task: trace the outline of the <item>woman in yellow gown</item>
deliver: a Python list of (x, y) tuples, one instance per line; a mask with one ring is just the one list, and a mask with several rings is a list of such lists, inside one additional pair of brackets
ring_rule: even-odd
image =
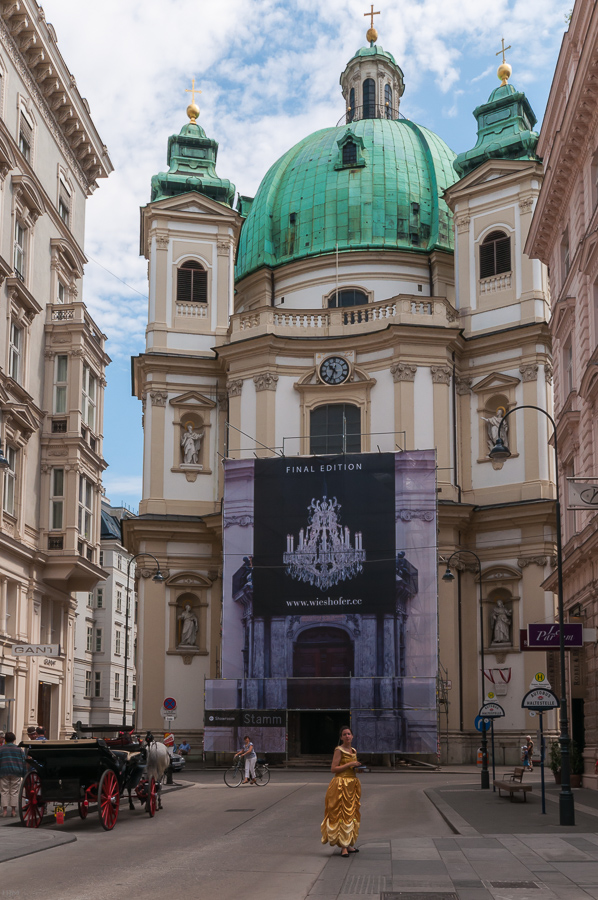
[(340, 735), (340, 745), (335, 749), (331, 766), (331, 770), (334, 774), (326, 793), (325, 804), (325, 815), (321, 826), (322, 842), (341, 847), (341, 856), (346, 857), (359, 851), (354, 846), (359, 833), (360, 819), (360, 805), (361, 785), (355, 771), (360, 765), (352, 745), (353, 736), (349, 726), (343, 726)]

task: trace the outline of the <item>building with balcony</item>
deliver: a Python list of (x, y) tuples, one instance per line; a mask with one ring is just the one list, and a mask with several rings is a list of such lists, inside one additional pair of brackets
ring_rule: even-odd
[[(75, 633), (73, 708), (73, 721), (88, 725), (114, 725), (119, 728), (123, 722), (125, 687), (127, 692), (127, 706), (126, 725), (134, 724), (136, 693), (137, 604), (135, 564), (130, 566), (129, 596), (127, 596), (127, 572), (130, 556), (122, 542), (121, 521), (133, 517), (132, 511), (122, 507), (113, 507), (103, 498), (101, 512), (101, 538), (100, 561), (105, 577), (93, 590), (77, 593), (77, 607)], [(125, 655), (127, 663), (125, 680)]]
[[(538, 147), (546, 172), (525, 249), (530, 256), (549, 267), (552, 299), (551, 329), (553, 342), (554, 402), (559, 451), (561, 503), (563, 508), (562, 536), (565, 619), (594, 629), (598, 624), (598, 530), (598, 519), (594, 497), (598, 474), (598, 130), (598, 8), (578, 1), (574, 5), (568, 30), (565, 34), (549, 96)], [(567, 683), (572, 737), (584, 752), (583, 786), (598, 789), (595, 763), (598, 756), (598, 661), (595, 640), (584, 642), (584, 647), (567, 653)], [(556, 575), (547, 581), (548, 588), (555, 589)]]
[[(554, 476), (545, 423), (519, 413), (508, 420), (509, 462), (495, 465), (488, 455), (504, 414), (523, 403), (551, 406), (552, 377), (547, 270), (522, 252), (544, 173), (536, 152), (535, 117), (525, 96), (504, 78), (487, 102), (475, 110), (479, 141), (457, 157), (440, 136), (402, 116), (403, 73), (391, 54), (371, 43), (357, 52), (340, 77), (346, 111), (339, 125), (310, 134), (284, 154), (265, 175), (254, 199), (241, 195), (233, 209), (234, 186), (215, 172), (217, 145), (197, 123), (198, 107), (188, 107), (189, 122), (168, 140), (168, 170), (152, 178), (151, 202), (141, 210), (141, 250), (149, 262), (149, 314), (146, 351), (134, 360), (133, 390), (142, 402), (145, 439), (143, 493), (138, 518), (124, 522), (125, 542), (131, 552), (152, 552), (167, 575), (166, 589), (140, 578), (140, 726), (159, 729), (162, 697), (178, 699), (176, 730), (196, 742), (202, 738), (204, 679), (230, 675), (221, 649), (222, 533), (249, 524), (243, 513), (222, 521), (223, 457), (238, 459), (436, 449), (440, 557), (467, 546), (482, 557), (482, 583), (465, 557), (454, 588), (441, 587), (438, 608), (440, 628), (439, 673), (446, 702), (438, 709), (443, 758), (471, 762), (479, 742), (472, 724), (480, 705), (479, 615), (484, 616), (486, 685), (500, 695), (507, 714), (496, 729), (499, 760), (517, 761), (521, 737), (533, 724), (520, 707), (523, 688), (546, 662), (544, 655), (522, 653), (518, 636), (527, 623), (553, 619), (554, 597), (542, 587), (554, 550)], [(366, 675), (381, 675), (387, 662), (384, 632), (371, 659), (358, 652), (364, 624), (359, 616), (289, 616), (274, 629), (272, 621), (255, 623), (238, 603), (239, 630), (264, 637), (244, 649), (246, 665), (257, 678), (354, 676), (353, 659), (361, 658)], [(289, 713), (289, 754), (329, 752), (332, 715), (314, 711)], [(494, 630), (495, 611), (506, 607), (509, 633)], [(196, 624), (183, 641), (181, 627), (193, 615)]]
[[(105, 338), (88, 313), (82, 300), (85, 200), (113, 167), (91, 118), (89, 108), (58, 49), (54, 30), (35, 0), (20, 0), (3, 5), (0, 17), (0, 277), (3, 315), (0, 319), (0, 437), (7, 462), (0, 477), (0, 691), (9, 701), (10, 726), (19, 736), (28, 724), (42, 724), (50, 737), (61, 737), (72, 730), (73, 661), (76, 591), (90, 591), (105, 577), (99, 564), (101, 479), (105, 464), (102, 453), (104, 371), (109, 360), (104, 348)], [(23, 658), (11, 655), (14, 643), (60, 644), (60, 655)]]

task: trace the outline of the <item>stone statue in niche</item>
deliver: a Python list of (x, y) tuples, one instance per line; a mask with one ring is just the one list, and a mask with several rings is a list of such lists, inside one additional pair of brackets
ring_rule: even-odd
[[(495, 415), (487, 418), (482, 415), (482, 419), (487, 422), (487, 439), (488, 451), (490, 452), (496, 444), (498, 437), (499, 429), (506, 413), (504, 407), (499, 407), (496, 411)], [(508, 448), (508, 421), (502, 425), (501, 436), (504, 446)]]
[(499, 599), (497, 601), (491, 617), (492, 629), (492, 644), (506, 644), (511, 645), (511, 628), (512, 612), (504, 606), (504, 602)]
[(178, 616), (178, 620), (181, 621), (181, 634), (179, 647), (189, 647), (196, 646), (196, 640), (199, 627), (198, 620), (189, 603), (187, 603), (182, 613)]
[(183, 463), (187, 465), (198, 465), (199, 461), (199, 455), (203, 434), (195, 431), (191, 423), (187, 423), (185, 430), (182, 435), (180, 443), (182, 448)]

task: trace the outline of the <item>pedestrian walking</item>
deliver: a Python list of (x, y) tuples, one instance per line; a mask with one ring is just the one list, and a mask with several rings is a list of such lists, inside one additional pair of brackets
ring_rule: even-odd
[(39, 726), (34, 730), (36, 731), (36, 735), (35, 740), (40, 741), (47, 741), (47, 738), (45, 734), (45, 728), (40, 726)]
[(526, 745), (528, 762), (530, 770), (533, 770), (533, 755), (534, 743), (530, 735), (526, 735)]
[(9, 805), (12, 809), (11, 816), (15, 817), (21, 781), (25, 773), (25, 755), (23, 750), (15, 744), (16, 738), (15, 733), (7, 732), (5, 736), (5, 742), (0, 749), (0, 800), (2, 808), (2, 817), (7, 817)]
[(359, 852), (355, 845), (359, 833), (361, 784), (355, 770), (361, 766), (352, 744), (353, 736), (349, 726), (344, 726), (340, 731), (339, 744), (334, 752), (331, 768), (334, 775), (327, 789), (325, 800), (325, 816), (321, 825), (322, 843), (341, 847), (341, 856), (347, 859), (350, 854)]
[(28, 740), (36, 740), (37, 735), (36, 726), (31, 725), (27, 727), (27, 736)]
[(5, 742), (5, 733), (4, 731), (0, 731), (0, 748)]
[(256, 785), (255, 772), (255, 767), (257, 759), (253, 743), (248, 735), (245, 735), (243, 748), (235, 754), (235, 757), (245, 757), (245, 777), (242, 783), (246, 784), (250, 782), (252, 785)]

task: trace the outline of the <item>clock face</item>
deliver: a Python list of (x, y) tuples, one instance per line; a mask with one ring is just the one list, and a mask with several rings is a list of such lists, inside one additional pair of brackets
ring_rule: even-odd
[(321, 380), (327, 384), (332, 385), (338, 385), (343, 383), (348, 379), (350, 372), (350, 368), (347, 360), (341, 357), (331, 356), (326, 359), (321, 363), (319, 371)]

